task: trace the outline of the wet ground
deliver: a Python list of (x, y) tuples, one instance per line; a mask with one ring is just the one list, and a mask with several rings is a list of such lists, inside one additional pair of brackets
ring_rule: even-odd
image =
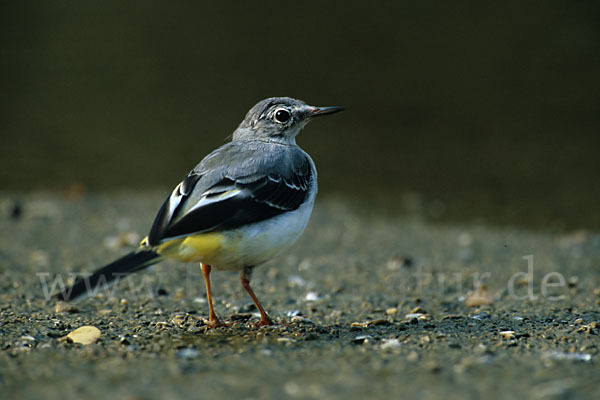
[[(253, 287), (277, 326), (256, 328), (257, 314), (234, 272), (214, 272), (213, 288), (217, 313), (233, 324), (229, 327), (208, 330), (204, 321), (208, 311), (199, 267), (166, 262), (128, 278), (120, 284), (70, 306), (46, 299), (53, 285), (72, 278), (73, 274), (92, 270), (132, 249), (149, 227), (164, 194), (149, 192), (96, 195), (76, 193), (66, 196), (38, 193), (0, 196), (0, 385), (6, 398), (47, 399), (90, 398), (144, 399), (195, 398), (401, 398), (530, 398), (534, 399), (599, 398), (600, 314), (600, 234), (587, 231), (557, 232), (528, 231), (479, 225), (441, 224), (428, 221), (418, 214), (382, 215), (359, 204), (350, 205), (334, 197), (320, 197), (307, 232), (292, 250), (258, 269), (253, 277)], [(63, 337), (82, 325), (99, 328), (101, 336), (94, 344), (73, 343)]]

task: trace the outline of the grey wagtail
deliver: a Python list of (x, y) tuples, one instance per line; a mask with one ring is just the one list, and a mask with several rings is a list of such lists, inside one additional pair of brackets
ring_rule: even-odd
[(272, 321), (259, 302), (249, 283), (254, 267), (264, 263), (291, 246), (304, 231), (312, 211), (317, 191), (317, 172), (312, 158), (296, 144), (295, 138), (305, 125), (315, 117), (342, 111), (343, 107), (313, 107), (293, 98), (276, 97), (263, 100), (252, 107), (232, 136), (232, 140), (209, 154), (178, 184), (159, 210), (148, 235), (141, 243), (138, 249), (94, 272), (91, 276), (77, 280), (71, 287), (56, 295), (59, 300), (71, 300), (85, 294), (96, 285), (108, 283), (123, 275), (144, 269), (165, 259), (200, 263), (205, 281), (209, 310), (209, 325), (214, 327), (223, 325), (214, 312), (210, 281), (211, 269), (240, 270), (241, 283), (260, 312), (261, 318), (257, 326), (272, 325)]

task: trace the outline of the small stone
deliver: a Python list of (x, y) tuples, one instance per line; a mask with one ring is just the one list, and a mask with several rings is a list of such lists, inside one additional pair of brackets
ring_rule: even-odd
[(401, 344), (398, 338), (393, 338), (391, 339), (384, 339), (382, 344), (381, 345), (381, 349), (383, 350), (387, 350), (396, 349), (401, 347)]
[(577, 286), (579, 281), (579, 279), (577, 276), (573, 276), (569, 278), (567, 283), (569, 287), (573, 288)]
[(403, 268), (407, 268), (412, 266), (413, 264), (413, 260), (409, 257), (399, 256), (395, 256), (388, 260), (387, 265), (388, 270), (393, 271), (397, 271)]
[(197, 358), (200, 354), (198, 350), (191, 348), (184, 348), (175, 352), (176, 357), (184, 359), (192, 359)]
[(390, 307), (392, 308), (387, 308), (385, 311), (386, 315), (394, 315), (398, 312), (398, 308), (394, 307)]
[(305, 294), (304, 299), (306, 301), (317, 301), (321, 300), (321, 298), (317, 292), (312, 291)]
[(597, 334), (597, 331), (593, 328), (592, 328), (591, 324), (589, 325), (584, 325), (577, 329), (577, 333)]
[(480, 321), (485, 319), (489, 319), (490, 318), (490, 314), (484, 312), (482, 313), (474, 314), (471, 318), (478, 320), (480, 320)]
[(424, 314), (422, 313), (418, 313), (419, 312), (415, 313), (410, 313), (405, 315), (405, 319), (411, 320), (412, 319), (418, 319), (418, 318), (423, 316)]
[(58, 313), (62, 313), (66, 312), (70, 313), (74, 313), (78, 312), (78, 309), (71, 303), (63, 301), (58, 301), (55, 306), (54, 312)]
[(311, 269), (312, 267), (312, 263), (310, 259), (303, 259), (298, 265), (298, 270), (301, 271), (306, 271)]
[(419, 344), (427, 344), (432, 342), (432, 340), (430, 336), (426, 335), (422, 336), (421, 336), (419, 340)]
[(544, 353), (542, 357), (547, 359), (558, 360), (566, 360), (579, 361), (588, 362), (592, 360), (592, 355), (585, 353), (580, 353), (564, 352), (555, 351), (551, 352)]
[(180, 327), (180, 328), (185, 324), (186, 320), (186, 316), (181, 314), (177, 314), (171, 319), (171, 323), (176, 326)]
[(475, 290), (469, 293), (466, 298), (464, 302), (466, 307), (478, 307), (484, 305), (492, 305), (495, 301), (493, 293), (487, 289), (486, 285), (481, 285)]
[(115, 251), (125, 247), (137, 246), (140, 241), (140, 235), (134, 232), (122, 232), (117, 235), (108, 236), (104, 239), (103, 243), (106, 248)]
[(167, 328), (170, 325), (167, 322), (163, 321), (158, 321), (160, 322), (156, 322), (155, 327), (160, 330)]
[(288, 278), (288, 286), (291, 287), (303, 287), (307, 285), (307, 283), (305, 279), (300, 276), (296, 275), (290, 275)]
[(290, 318), (296, 316), (301, 315), (301, 311), (299, 310), (289, 310), (285, 312), (285, 315)]
[(492, 353), (487, 346), (482, 343), (479, 343), (474, 349), (476, 353), (481, 354), (490, 354)]
[(374, 319), (376, 320), (372, 320), (367, 323), (367, 326), (386, 326), (391, 325), (391, 322), (385, 319)]
[(93, 326), (83, 326), (71, 332), (67, 335), (65, 337), (67, 341), (75, 343), (79, 343), (85, 345), (92, 344), (96, 342), (100, 338), (101, 334), (100, 330)]
[(449, 314), (442, 317), (442, 320), (456, 320), (466, 318), (462, 315), (456, 314)]
[(515, 333), (515, 331), (510, 331), (503, 331), (499, 332), (499, 335), (508, 340), (512, 340), (516, 338)]
[(48, 253), (44, 251), (40, 250), (35, 250), (29, 255), (30, 261), (31, 263), (37, 267), (39, 267), (44, 268), (49, 266), (50, 264), (50, 257)]
[(279, 337), (281, 338), (277, 338), (277, 342), (279, 343), (283, 343), (284, 344), (289, 345), (296, 342), (297, 341), (291, 338), (283, 337)]
[(460, 247), (467, 247), (471, 246), (473, 242), (473, 238), (471, 234), (467, 232), (464, 232), (458, 235), (457, 241)]
[(314, 322), (309, 319), (299, 315), (297, 315), (291, 318), (291, 320), (292, 323), (298, 323), (314, 325)]
[(427, 370), (432, 373), (437, 373), (441, 372), (442, 368), (440, 364), (439, 363), (434, 361), (429, 361), (431, 362), (427, 362), (423, 367)]
[(419, 360), (419, 355), (416, 351), (412, 351), (406, 356), (406, 360), (410, 362), (415, 362)]
[(365, 344), (370, 343), (368, 342), (374, 338), (370, 335), (359, 335), (361, 336), (357, 336), (352, 339), (352, 343), (357, 344)]

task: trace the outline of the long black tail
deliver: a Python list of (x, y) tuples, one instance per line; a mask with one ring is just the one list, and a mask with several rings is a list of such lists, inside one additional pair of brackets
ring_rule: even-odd
[(130, 253), (115, 261), (96, 271), (90, 276), (77, 279), (71, 287), (63, 290), (55, 296), (57, 300), (72, 301), (85, 294), (92, 294), (107, 286), (123, 276), (146, 268), (158, 262), (161, 256), (152, 250), (142, 250)]

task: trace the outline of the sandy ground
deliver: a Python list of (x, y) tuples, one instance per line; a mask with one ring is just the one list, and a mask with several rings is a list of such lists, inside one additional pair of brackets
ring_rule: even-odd
[[(332, 198), (320, 198), (306, 233), (293, 249), (255, 271), (253, 283), (256, 293), (278, 326), (257, 328), (251, 324), (258, 317), (235, 272), (213, 272), (213, 287), (218, 315), (234, 323), (227, 328), (207, 329), (204, 320), (208, 313), (199, 266), (165, 262), (70, 307), (46, 299), (53, 283), (72, 278), (73, 273), (91, 271), (132, 249), (148, 229), (164, 195), (157, 192), (66, 197), (44, 194), (0, 195), (0, 384), (4, 398), (45, 399), (94, 398), (139, 399), (204, 398), (446, 398), (522, 398), (543, 399), (600, 398), (600, 335), (600, 235), (593, 232), (535, 232), (477, 225), (441, 225), (426, 221), (418, 215), (389, 216)], [(95, 326), (102, 333), (96, 344), (73, 343), (63, 337), (81, 326)]]

